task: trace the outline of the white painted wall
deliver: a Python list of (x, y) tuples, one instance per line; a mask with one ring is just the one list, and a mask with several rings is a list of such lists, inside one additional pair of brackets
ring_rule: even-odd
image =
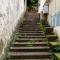
[[(26, 4), (24, 5), (24, 0), (0, 0), (0, 43), (2, 41), (4, 46), (3, 51), (1, 55), (3, 56), (4, 55), (4, 48), (7, 47), (7, 43), (9, 43), (10, 40), (10, 37), (11, 37), (12, 33), (14, 30), (19, 20), (22, 20), (20, 19), (23, 15), (26, 10), (25, 9), (26, 9)], [(3, 55), (2, 54), (3, 54)]]
[(46, 3), (43, 8), (43, 14), (48, 13), (48, 4)]
[(58, 0), (51, 0), (51, 2), (49, 4), (49, 13), (48, 20), (51, 25), (56, 27), (57, 25), (56, 21), (57, 23), (57, 21), (58, 19), (56, 17), (55, 18), (56, 20), (55, 21), (55, 25), (51, 22), (53, 22), (53, 16), (56, 15), (57, 16), (60, 11), (60, 0), (56, 1)]
[(45, 0), (39, 0), (39, 2), (38, 2), (40, 6), (38, 8), (38, 13), (42, 13), (40, 12), (43, 11), (43, 7), (45, 2), (47, 1)]
[(56, 12), (55, 4), (55, 0), (51, 0), (51, 2), (49, 4), (49, 10), (48, 21), (51, 26), (53, 26), (52, 19), (53, 16)]
[(51, 0), (49, 4), (49, 10), (48, 21), (51, 26), (54, 26), (54, 31), (58, 36), (60, 42), (60, 0)]
[[(48, 21), (50, 25), (54, 27), (54, 31), (58, 36), (60, 42), (60, 0), (50, 0), (49, 6), (49, 10)], [(38, 11), (40, 14), (42, 10), (43, 12), (43, 6), (45, 2), (45, 0), (39, 0), (40, 2), (39, 1), (40, 5)], [(55, 16), (55, 17), (54, 18), (54, 16)], [(54, 22), (54, 20), (55, 20), (55, 21)], [(59, 25), (58, 26), (58, 24), (59, 24)]]
[(57, 34), (59, 40), (60, 42), (60, 26), (58, 26), (54, 28), (54, 33)]

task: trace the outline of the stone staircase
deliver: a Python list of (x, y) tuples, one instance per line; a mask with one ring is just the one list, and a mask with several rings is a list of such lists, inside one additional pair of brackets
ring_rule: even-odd
[(48, 41), (47, 40), (44, 32), (41, 25), (36, 23), (37, 22), (31, 21), (25, 20), (27, 21), (25, 21), (20, 25), (19, 26), (16, 31), (14, 36), (14, 40), (11, 44), (8, 51), (6, 60), (52, 60), (52, 56), (51, 58), (52, 53), (50, 51), (50, 47), (48, 45)]

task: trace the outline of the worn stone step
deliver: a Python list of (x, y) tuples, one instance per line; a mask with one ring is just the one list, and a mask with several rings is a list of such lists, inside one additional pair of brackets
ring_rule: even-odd
[(53, 27), (45, 27), (46, 29), (51, 30), (53, 31)]
[(30, 28), (26, 29), (22, 28), (23, 29), (18, 29), (18, 31), (42, 31), (42, 29), (28, 29)]
[(37, 27), (39, 26), (24, 26), (19, 28), (29, 29), (27, 28), (32, 29), (38, 29), (43, 28), (41, 26)]
[(29, 40), (27, 41), (32, 40), (46, 40), (46, 38), (16, 38), (16, 40)]
[(58, 39), (57, 35), (47, 35), (48, 41), (56, 41)]
[(20, 39), (16, 39), (15, 42), (30, 42), (28, 41), (37, 42), (44, 42), (42, 41), (46, 42), (48, 40), (38, 39), (34, 39), (36, 40), (32, 39), (24, 39), (26, 40)]
[(42, 23), (40, 23), (28, 22), (25, 23), (24, 21), (22, 25), (40, 25)]
[(18, 31), (16, 32), (27, 33), (45, 33), (42, 31)]
[(23, 25), (32, 25), (37, 24), (31, 21), (25, 21), (24, 20)]
[(19, 37), (20, 36), (46, 36), (43, 34), (21, 34), (19, 35), (14, 35)]
[[(49, 45), (48, 47), (48, 42), (46, 37), (45, 34), (45, 33), (40, 22), (38, 23), (35, 21), (33, 20), (32, 22), (30, 19), (28, 20), (23, 21), (20, 25), (19, 23), (18, 26), (16, 29), (15, 34), (13, 40), (13, 41), (10, 46), (7, 53), (7, 59), (5, 60), (51, 60), (51, 56), (52, 56), (50, 49)], [(49, 32), (49, 35), (52, 31), (51, 27), (46, 26), (49, 24), (45, 24), (45, 28), (47, 33)], [(48, 35), (48, 40), (50, 38)]]
[(20, 26), (18, 26), (22, 28), (25, 27), (37, 27), (42, 25), (36, 24), (32, 25), (34, 24), (24, 24)]
[(24, 24), (26, 25), (22, 25), (25, 26), (40, 26), (37, 24)]
[(25, 27), (29, 27), (29, 26), (33, 27), (37, 27), (39, 25), (22, 25)]
[[(52, 59), (46, 59), (42, 58), (44, 59), (13, 59), (13, 60), (51, 60)], [(12, 60), (11, 58), (7, 60)]]
[(55, 34), (53, 32), (53, 28), (51, 27), (45, 27), (46, 31), (45, 30), (46, 34)]
[(27, 29), (22, 28), (18, 29), (18, 31), (42, 31), (42, 29)]
[(39, 36), (40, 35), (44, 35), (44, 33), (14, 33), (17, 35), (35, 35)]
[(19, 38), (45, 38), (45, 36), (16, 36)]
[(23, 28), (27, 27), (26, 28), (28, 27), (39, 28), (37, 25), (32, 26), (34, 25), (25, 25), (21, 28), (25, 27)]
[(10, 51), (17, 52), (45, 52), (43, 51), (48, 52), (50, 48), (47, 46), (39, 47), (41, 46), (35, 47), (31, 46), (33, 47), (10, 47)]
[(32, 42), (13, 42), (12, 45), (15, 46), (19, 47), (22, 46), (32, 46), (30, 45), (35, 46), (47, 46), (48, 42), (34, 42), (30, 41)]
[(18, 38), (14, 41), (19, 42), (30, 42), (28, 41), (37, 42), (44, 42), (42, 41), (47, 42), (47, 40), (43, 38), (39, 39), (41, 38), (29, 38), (31, 39), (27, 38)]
[(39, 34), (44, 35), (44, 33), (31, 33), (33, 32), (29, 33), (25, 33), (19, 32), (21, 33), (17, 32), (14, 34), (18, 35), (25, 34), (32, 34), (30, 35), (35, 34)]
[(24, 26), (25, 24), (25, 26), (30, 25), (35, 26), (33, 25), (38, 26), (42, 24), (40, 23), (32, 23), (34, 24), (30, 23), (29, 24), (27, 23), (28, 24), (23, 23), (20, 27)]
[(37, 25), (41, 25), (41, 23), (37, 24), (39, 23), (33, 23), (35, 22), (31, 23), (33, 22), (28, 22), (26, 25), (24, 21), (21, 25), (21, 26), (28, 25), (33, 25), (31, 26)]
[(43, 28), (39, 27), (24, 27), (21, 29), (30, 29), (37, 30), (38, 28), (38, 30)]
[(28, 58), (33, 59), (44, 59), (42, 58), (47, 59), (51, 57), (51, 53), (47, 52), (9, 52), (8, 55), (9, 57), (7, 58), (14, 59), (30, 59)]

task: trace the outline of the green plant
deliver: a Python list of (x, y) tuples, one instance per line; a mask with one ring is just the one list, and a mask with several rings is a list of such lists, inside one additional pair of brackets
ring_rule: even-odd
[(37, 6), (38, 0), (27, 0), (27, 5), (29, 8), (30, 9), (31, 9), (35, 6)]

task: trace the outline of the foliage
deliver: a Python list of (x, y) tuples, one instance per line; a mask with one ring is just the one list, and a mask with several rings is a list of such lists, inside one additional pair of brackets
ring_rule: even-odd
[(38, 0), (27, 0), (27, 4), (29, 8), (34, 8), (32, 7), (37, 6)]

